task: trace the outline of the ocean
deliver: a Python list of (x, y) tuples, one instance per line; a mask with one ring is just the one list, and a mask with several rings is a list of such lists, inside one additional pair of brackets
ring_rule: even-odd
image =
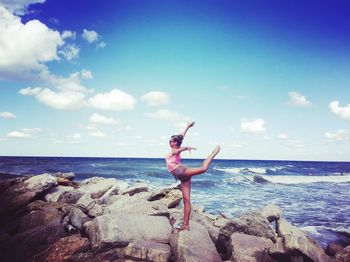
[[(350, 244), (350, 162), (321, 162), (299, 161), (268, 161), (246, 160), (214, 160), (206, 173), (192, 178), (192, 190), (191, 201), (193, 205), (204, 207), (207, 212), (216, 215), (222, 213), (229, 217), (233, 218), (250, 209), (260, 208), (271, 203), (277, 205), (282, 209), (284, 218), (306, 232), (322, 246), (326, 247), (329, 242), (341, 242)], [(76, 176), (75, 180), (80, 181), (89, 177), (99, 176), (108, 178), (112, 177), (132, 184), (140, 181), (149, 183), (151, 188), (167, 186), (174, 184), (176, 180), (167, 171), (164, 159), (134, 158), (88, 158), (66, 157), (0, 157), (0, 180), (6, 173), (14, 176), (21, 175), (63, 172), (73, 172)], [(183, 164), (194, 167), (200, 165), (202, 161), (195, 159), (184, 159)]]

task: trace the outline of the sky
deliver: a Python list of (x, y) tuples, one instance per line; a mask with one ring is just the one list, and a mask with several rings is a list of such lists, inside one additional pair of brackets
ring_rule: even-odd
[(205, 158), (217, 144), (221, 145), (220, 159), (306, 160), (321, 161), (350, 161), (350, 15), (350, 3), (344, 0), (334, 1), (245, 1), (241, 0), (213, 1), (200, 0), (175, 1), (127, 0), (121, 1), (69, 0), (0, 0), (0, 156), (70, 156), (93, 157), (163, 157), (169, 150), (169, 138), (183, 129), (188, 122), (195, 121), (195, 126), (189, 130), (183, 145), (194, 146), (197, 150), (183, 153), (183, 158)]

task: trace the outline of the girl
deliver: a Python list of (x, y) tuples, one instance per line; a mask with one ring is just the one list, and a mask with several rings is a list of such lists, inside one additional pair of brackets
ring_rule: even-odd
[(181, 158), (180, 156), (181, 152), (188, 150), (188, 151), (197, 149), (193, 147), (181, 147), (182, 142), (187, 132), (190, 127), (194, 126), (195, 122), (191, 122), (187, 126), (181, 134), (171, 136), (169, 143), (172, 150), (166, 157), (166, 164), (169, 172), (173, 174), (176, 180), (179, 179), (181, 182), (181, 189), (183, 197), (184, 209), (184, 218), (182, 226), (176, 231), (179, 232), (185, 229), (189, 230), (189, 222), (191, 210), (190, 198), (191, 186), (191, 177), (197, 175), (201, 174), (206, 172), (210, 164), (214, 158), (220, 151), (220, 146), (217, 146), (209, 156), (205, 159), (200, 167), (187, 167), (181, 164)]

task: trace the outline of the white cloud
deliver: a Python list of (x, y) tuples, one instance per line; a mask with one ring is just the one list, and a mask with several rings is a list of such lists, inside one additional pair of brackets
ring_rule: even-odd
[(83, 79), (87, 79), (89, 80), (93, 78), (92, 72), (88, 70), (83, 69), (81, 72), (81, 78)]
[(70, 39), (68, 38), (75, 39), (76, 37), (76, 33), (71, 31), (66, 30), (62, 32), (61, 35), (62, 39)]
[(176, 121), (182, 119), (181, 115), (174, 111), (172, 111), (165, 109), (161, 109), (153, 113), (146, 113), (147, 116), (151, 118), (165, 120), (171, 121), (175, 120)]
[(4, 6), (12, 12), (21, 15), (27, 12), (27, 7), (31, 4), (39, 3), (43, 3), (47, 0), (1, 0), (0, 5), (2, 4)]
[(339, 101), (332, 101), (329, 105), (330, 110), (339, 117), (348, 120), (350, 120), (350, 104), (347, 104), (349, 105), (343, 107), (339, 106)]
[(6, 136), (6, 137), (11, 138), (27, 138), (31, 137), (31, 135), (27, 133), (16, 131), (15, 131), (8, 133)]
[(285, 134), (279, 134), (277, 137), (280, 139), (284, 140), (288, 139), (288, 136)]
[(312, 105), (312, 103), (306, 99), (306, 97), (296, 92), (289, 92), (290, 99), (291, 97), (290, 104), (291, 104), (298, 107), (307, 107)]
[(92, 125), (88, 125), (87, 127), (86, 125), (86, 129), (92, 131), (98, 130), (98, 128), (97, 127)]
[(75, 140), (80, 140), (81, 138), (81, 134), (80, 133), (76, 133), (71, 135), (68, 137)]
[(340, 141), (349, 141), (350, 139), (350, 131), (346, 129), (340, 129), (333, 133), (329, 132), (327, 132), (325, 133), (325, 137), (329, 142)]
[(119, 111), (124, 110), (128, 110), (133, 109), (136, 103), (136, 100), (130, 95), (118, 89), (114, 89), (107, 93), (101, 93), (96, 95), (88, 100), (89, 104), (93, 107), (97, 109), (108, 110)]
[(95, 124), (113, 125), (120, 123), (118, 122), (120, 121), (111, 117), (106, 117), (102, 115), (100, 115), (96, 113), (94, 113), (90, 118), (90, 122), (94, 123)]
[(43, 131), (41, 128), (25, 128), (21, 130), (22, 132), (31, 134), (35, 134), (39, 133)]
[(107, 135), (102, 132), (98, 130), (98, 131), (90, 133), (89, 134), (90, 136), (99, 137), (104, 137)]
[(90, 30), (84, 29), (83, 32), (82, 37), (90, 43), (94, 42), (98, 40), (98, 35), (96, 31), (92, 30)]
[(62, 49), (58, 51), (58, 54), (63, 56), (66, 60), (70, 61), (74, 59), (77, 59), (79, 56), (80, 49), (74, 44), (66, 44)]
[(36, 97), (39, 102), (51, 107), (58, 109), (76, 109), (87, 105), (86, 98), (86, 94), (90, 92), (88, 89), (81, 85), (81, 79), (83, 76), (83, 74), (78, 72), (72, 74), (66, 78), (57, 76), (50, 74), (46, 69), (39, 74), (40, 79), (44, 85), (52, 86), (54, 90), (47, 88), (42, 88), (38, 87), (34, 88), (29, 88), (22, 89), (17, 93), (24, 95), (32, 95)]
[(51, 61), (58, 60), (57, 51), (64, 43), (64, 42), (59, 32), (51, 29), (41, 22), (37, 20), (28, 21), (25, 25), (21, 22), (21, 18), (11, 13), (0, 4), (0, 78), (9, 79), (19, 79), (28, 77), (32, 71), (40, 71), (45, 69), (46, 67), (43, 63)]
[(12, 114), (14, 113), (8, 112), (0, 112), (0, 118), (11, 119), (17, 118), (16, 117), (16, 115)]
[(101, 42), (97, 44), (96, 47), (98, 49), (106, 47), (107, 44), (105, 42)]
[(36, 95), (42, 91), (42, 88), (38, 87), (33, 88), (29, 87), (26, 88), (22, 89), (18, 92), (18, 93), (22, 95), (26, 95), (28, 96), (32, 95)]
[(264, 128), (265, 121), (262, 119), (256, 119), (250, 120), (246, 119), (242, 119), (241, 122), (240, 128), (241, 132), (245, 133), (260, 134), (265, 132), (266, 130), (265, 126)]
[(141, 100), (145, 102), (147, 105), (152, 106), (158, 106), (167, 104), (169, 101), (169, 96), (167, 93), (158, 91), (152, 91), (148, 93), (147, 93), (141, 97)]

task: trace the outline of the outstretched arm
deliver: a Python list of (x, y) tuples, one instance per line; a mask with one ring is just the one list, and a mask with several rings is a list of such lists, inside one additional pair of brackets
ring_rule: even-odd
[(173, 155), (175, 155), (179, 154), (184, 151), (189, 150), (187, 151), (196, 150), (196, 149), (195, 147), (191, 147), (185, 146), (187, 147), (181, 147), (173, 150)]
[(184, 136), (185, 136), (189, 128), (194, 126), (195, 122), (190, 122), (192, 123), (188, 123), (186, 127), (181, 134)]

